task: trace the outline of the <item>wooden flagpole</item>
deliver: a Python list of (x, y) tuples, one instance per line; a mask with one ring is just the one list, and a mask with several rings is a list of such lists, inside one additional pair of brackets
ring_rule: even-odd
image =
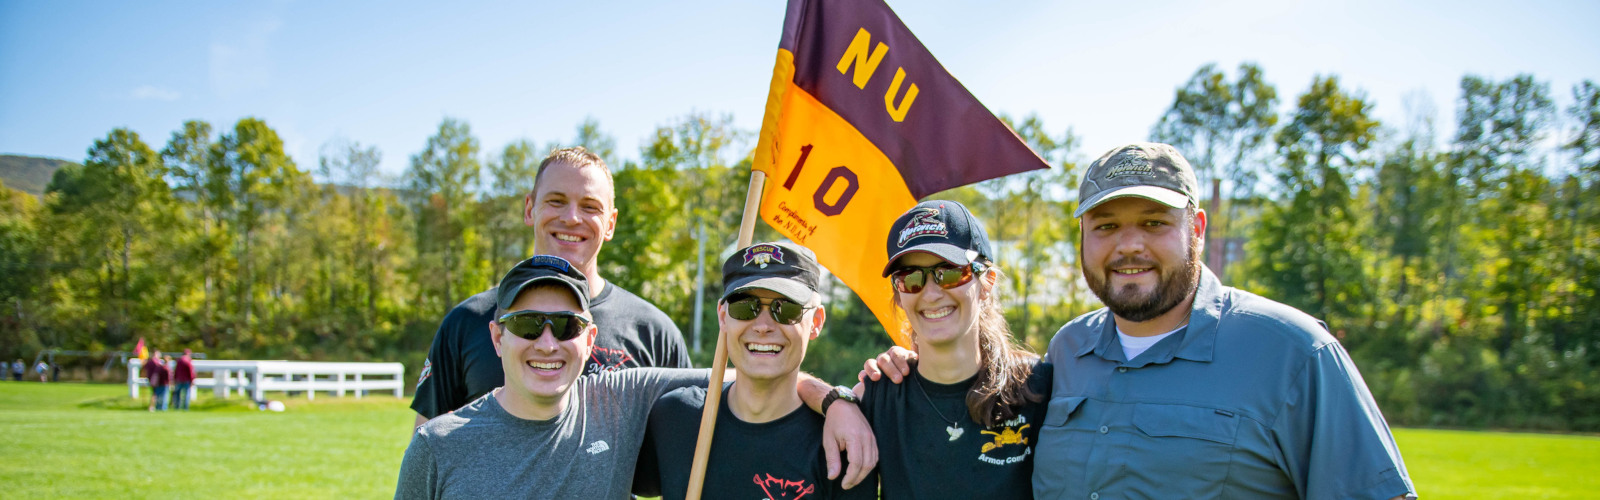
[[(702, 415), (686, 498), (688, 500), (697, 500), (701, 499), (712, 438), (716, 424), (728, 358), (727, 349), (727, 340), (719, 328), (705, 404)], [(752, 244), (754, 228), (759, 215), (759, 211), (766, 175), (764, 171), (754, 170), (752, 174), (738, 236), (738, 248), (742, 249)]]

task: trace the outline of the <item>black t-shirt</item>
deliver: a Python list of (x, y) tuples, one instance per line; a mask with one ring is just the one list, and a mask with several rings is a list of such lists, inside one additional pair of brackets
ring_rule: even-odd
[[(784, 417), (766, 423), (747, 423), (736, 417), (727, 405), (730, 384), (725, 383), (703, 489), (704, 499), (735, 499), (806, 500), (835, 498), (854, 499), (873, 499), (877, 497), (876, 480), (869, 480), (848, 490), (841, 489), (840, 479), (829, 480), (821, 444), (823, 417), (803, 405)], [(662, 396), (652, 407), (636, 474), (635, 493), (641, 492), (641, 485), (653, 481), (664, 500), (680, 500), (686, 495), (699, 426), (707, 392), (705, 388), (685, 387)]]
[[(866, 381), (861, 409), (874, 430), (879, 453), (878, 470), (884, 499), (970, 499), (1032, 499), (1033, 448), (1048, 405), (1047, 399), (1024, 406), (1015, 418), (984, 429), (969, 416), (965, 401), (966, 395), (976, 381), (976, 377), (954, 384), (938, 384), (922, 379), (913, 364), (912, 373), (899, 385), (884, 377), (878, 381)], [(1035, 365), (1028, 382), (1034, 393), (1049, 397), (1052, 365), (1042, 362)]]
[[(495, 315), (495, 288), (467, 299), (452, 309), (443, 320), (436, 334), (419, 378), (411, 408), (430, 419), (452, 411), (504, 384), (504, 374), (501, 361), (496, 352), (488, 325)], [(614, 284), (608, 283), (599, 296), (591, 299), (591, 310), (598, 332), (592, 353), (585, 367), (585, 375), (636, 367), (690, 367), (688, 353), (681, 333), (665, 314), (653, 305)]]

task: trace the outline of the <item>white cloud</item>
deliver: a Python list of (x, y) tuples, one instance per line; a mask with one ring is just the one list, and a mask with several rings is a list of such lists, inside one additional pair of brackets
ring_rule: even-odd
[(181, 94), (177, 91), (151, 85), (143, 85), (131, 91), (131, 97), (136, 100), (176, 101), (181, 98)]

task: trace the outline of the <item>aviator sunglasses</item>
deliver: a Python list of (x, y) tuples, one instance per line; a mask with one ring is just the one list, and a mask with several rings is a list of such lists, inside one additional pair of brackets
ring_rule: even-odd
[(981, 263), (975, 262), (970, 266), (958, 266), (947, 263), (942, 263), (937, 265), (920, 267), (908, 266), (900, 267), (891, 273), (891, 279), (896, 290), (901, 293), (912, 294), (920, 293), (928, 283), (930, 278), (943, 289), (950, 289), (964, 285), (973, 279), (975, 270), (979, 273), (983, 272), (985, 266)]
[(784, 298), (761, 299), (755, 296), (746, 295), (744, 296), (737, 296), (727, 302), (727, 310), (730, 317), (742, 321), (747, 321), (756, 319), (762, 307), (767, 306), (773, 319), (781, 324), (792, 325), (799, 323), (806, 308), (802, 305)]
[(553, 312), (523, 310), (505, 314), (498, 319), (505, 331), (528, 340), (537, 340), (542, 334), (547, 324), (557, 341), (567, 341), (575, 338), (585, 331), (590, 324), (589, 320), (576, 313), (563, 311)]

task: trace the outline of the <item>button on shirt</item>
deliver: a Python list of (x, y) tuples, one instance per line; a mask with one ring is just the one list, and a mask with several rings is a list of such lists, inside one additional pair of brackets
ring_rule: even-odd
[(1388, 427), (1349, 355), (1317, 320), (1293, 308), (1222, 284), (1204, 269), (1188, 327), (1165, 338), (1134, 359), (1125, 359), (1109, 310), (1101, 309), (1072, 321), (1055, 334), (1047, 355), (1055, 367), (1052, 395), (1036, 449), (1033, 483), (1037, 499), (1127, 498), (1389, 498), (1416, 493)]

